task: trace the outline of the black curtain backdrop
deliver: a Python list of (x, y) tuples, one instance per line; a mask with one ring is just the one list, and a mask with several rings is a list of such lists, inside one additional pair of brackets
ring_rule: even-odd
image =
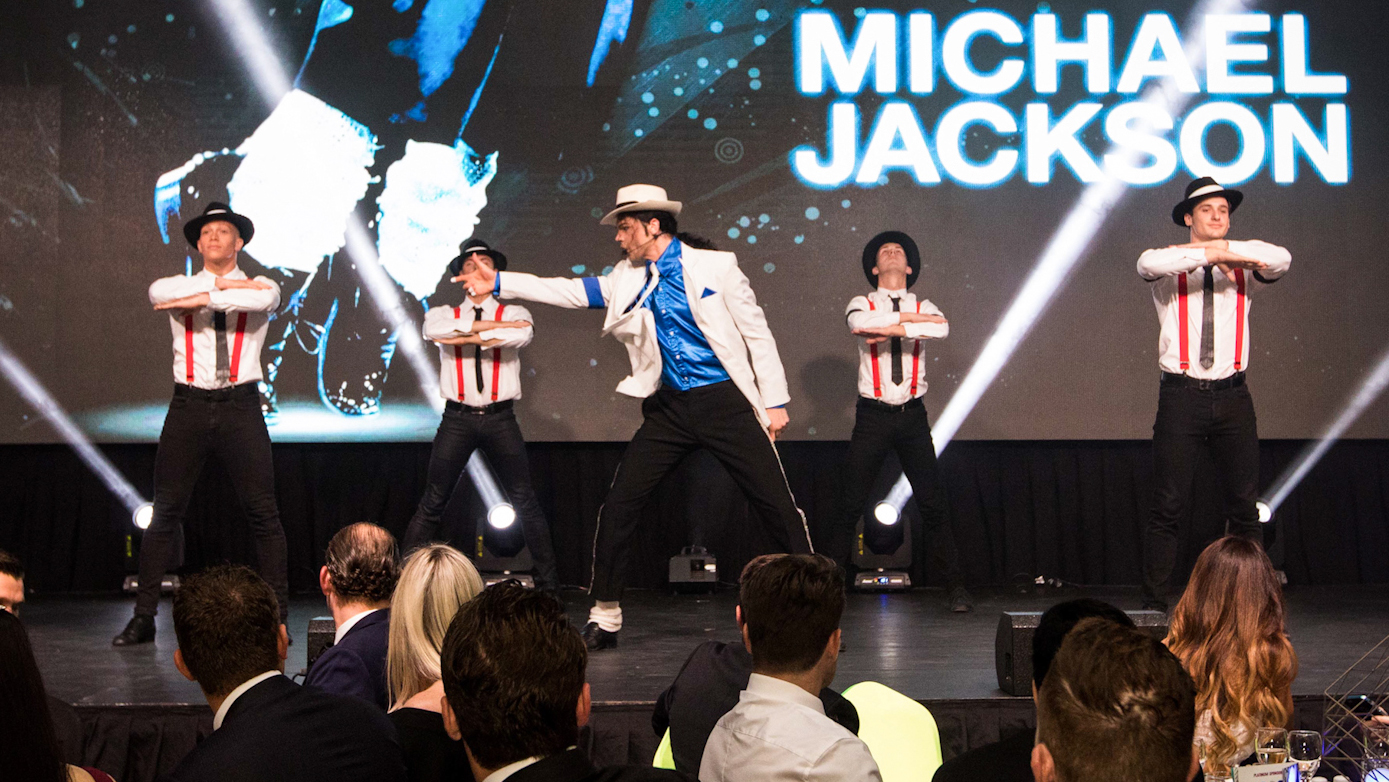
[[(967, 578), (974, 585), (1005, 585), (1042, 575), (1077, 584), (1132, 585), (1140, 581), (1141, 529), (1151, 497), (1151, 450), (1148, 441), (970, 442), (953, 443), (941, 458), (941, 472)], [(68, 447), (48, 445), (0, 445), (0, 547), (21, 556), (28, 569), (27, 585), (40, 592), (107, 592), (118, 589), (138, 552), (139, 538), (128, 513)], [(1347, 584), (1388, 582), (1389, 441), (1343, 441), (1334, 445), (1281, 507), (1265, 538), (1271, 554), (1293, 584)], [(422, 489), (430, 445), (410, 444), (287, 444), (275, 446), (277, 492), (288, 539), (291, 588), (314, 592), (325, 543), (339, 528), (359, 520), (375, 521), (402, 535)], [(634, 545), (631, 586), (665, 588), (668, 557), (693, 542), (708, 546), (719, 558), (722, 581), (734, 581), (746, 560), (769, 549), (770, 542), (720, 465), (699, 453), (661, 486)], [(561, 579), (569, 585), (586, 585), (596, 517), (625, 443), (532, 443), (529, 451), (539, 499), (550, 519)], [(215, 460), (204, 473), (191, 505), (186, 530), (186, 571), (224, 560), (254, 564), (253, 548), (234, 494)], [(828, 523), (839, 492), (846, 443), (792, 442), (779, 446), (789, 480), (817, 538)], [(1187, 573), (1200, 549), (1224, 529), (1215, 507), (1216, 477), (1209, 466), (1198, 473), (1192, 522), (1186, 526), (1181, 571)], [(118, 444), (102, 450), (143, 494), (150, 495), (155, 446)], [(473, 550), (471, 522), (481, 506), (465, 477), (445, 518), (461, 548)], [(1265, 441), (1262, 446), (1263, 485), (1270, 485), (1306, 444), (1299, 441)], [(914, 534), (913, 581), (935, 583), (922, 569), (924, 540)]]

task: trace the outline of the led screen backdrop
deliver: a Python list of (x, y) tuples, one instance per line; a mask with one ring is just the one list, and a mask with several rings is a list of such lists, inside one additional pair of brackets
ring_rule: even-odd
[[(916, 292), (936, 302), (951, 320), (950, 338), (926, 346), (930, 410), (940, 414), (1049, 247), (1069, 256), (1042, 311), (960, 429), (959, 437), (993, 439), (1147, 438), (1156, 406), (1158, 328), (1149, 289), (1133, 268), (1143, 249), (1186, 241), (1167, 216), (1191, 176), (1208, 173), (1247, 192), (1230, 235), (1284, 244), (1295, 258), (1285, 280), (1254, 293), (1251, 379), (1265, 437), (1316, 437), (1389, 345), (1389, 277), (1383, 273), (1389, 104), (1384, 75), (1389, 8), (1379, 2), (996, 2), (879, 3), (647, 0), (70, 0), (6, 5), (0, 61), (0, 331), (10, 383), (0, 384), (0, 442), (55, 442), (58, 434), (32, 404), (40, 387), (97, 442), (156, 439), (172, 381), (168, 316), (151, 312), (145, 290), (154, 278), (200, 268), (180, 236), (183, 221), (223, 199), (258, 225), (241, 265), (280, 282), (284, 303), (269, 327), (264, 392), (276, 440), (423, 440), (433, 435), (438, 352), (416, 336), (424, 309), (461, 300), (443, 270), (462, 240), (475, 234), (507, 252), (514, 270), (564, 276), (602, 275), (618, 260), (610, 230), (597, 224), (621, 184), (656, 183), (685, 204), (680, 226), (737, 253), (776, 334), (792, 391), (792, 439), (846, 439), (856, 395), (856, 346), (842, 319), (847, 299), (868, 289), (858, 262), (864, 241), (885, 228), (911, 232), (925, 256)], [(614, 393), (628, 366), (622, 346), (599, 336), (600, 314), (533, 306), (538, 337), (525, 352), (523, 427), (531, 440), (626, 440), (639, 419), (638, 403)], [(1357, 437), (1389, 437), (1384, 401), (1349, 431)]]

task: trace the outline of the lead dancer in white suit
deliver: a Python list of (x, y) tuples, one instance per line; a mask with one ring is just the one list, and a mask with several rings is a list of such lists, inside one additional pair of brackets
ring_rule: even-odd
[(689, 452), (705, 447), (725, 465), (780, 549), (801, 554), (812, 550), (804, 517), (794, 501), (772, 440), (789, 422), (784, 408), (789, 399), (783, 367), (763, 313), (733, 254), (700, 248), (698, 240), (676, 232), (681, 203), (669, 200), (663, 187), (631, 185), (618, 190), (616, 208), (600, 221), (616, 227), (616, 239), (626, 256), (604, 277), (551, 278), (479, 268), (457, 278), (475, 291), (491, 289), (500, 299), (520, 299), (569, 308), (607, 309), (603, 331), (626, 345), (633, 372), (616, 387), (619, 392), (642, 399), (644, 421), (625, 453), (601, 511), (595, 541), (591, 593), (596, 602), (583, 633), (590, 650), (614, 647), (623, 622), (619, 602), (624, 586), (630, 542), (644, 505), (661, 481)]

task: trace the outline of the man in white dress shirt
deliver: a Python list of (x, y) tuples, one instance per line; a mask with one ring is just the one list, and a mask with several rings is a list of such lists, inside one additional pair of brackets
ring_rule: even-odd
[(847, 456), (846, 483), (824, 552), (846, 569), (850, 566), (857, 519), (865, 513), (868, 495), (890, 450), (896, 452), (915, 496), (930, 554), (929, 570), (940, 573), (949, 591), (949, 605), (954, 612), (969, 612), (973, 605), (964, 585), (953, 530), (947, 518), (938, 479), (936, 454), (924, 400), (928, 388), (923, 357), (926, 340), (946, 338), (950, 326), (937, 305), (908, 291), (920, 276), (921, 264), (918, 247), (909, 235), (898, 231), (885, 231), (870, 239), (861, 255), (865, 275), (876, 290), (852, 299), (845, 310), (850, 332), (862, 338), (859, 348), (858, 396), (855, 423)]
[(237, 265), (238, 252), (253, 237), (254, 223), (222, 203), (212, 202), (203, 214), (183, 225), (184, 238), (203, 256), (204, 267), (198, 274), (160, 278), (149, 287), (149, 298), (156, 311), (168, 312), (173, 338), (174, 392), (160, 437), (155, 466), (152, 525), (142, 535), (135, 616), (113, 641), (115, 647), (152, 642), (162, 580), (171, 563), (178, 558), (179, 531), (198, 476), (208, 457), (216, 454), (229, 476), (252, 529), (261, 573), (276, 593), (282, 618), (288, 615), (286, 543), (276, 503), (270, 437), (264, 420), (258, 386), (262, 378), (260, 356), (270, 316), (280, 304), (279, 287), (264, 275), (251, 280)]
[[(536, 587), (552, 592), (559, 587), (549, 527), (532, 485), (526, 446), (513, 409), (514, 401), (522, 396), (519, 351), (531, 342), (534, 332), (532, 316), (524, 306), (502, 303), (489, 291), (483, 291), (460, 305), (433, 307), (426, 314), (423, 329), (424, 338), (439, 345), (441, 363), (440, 390), (447, 404), (431, 450), (426, 489), (405, 534), (403, 546), (407, 553), (434, 538), (443, 512), (473, 451), (482, 449), (515, 509), (536, 568)], [(448, 266), (452, 276), (471, 274), (480, 266), (495, 272), (507, 268), (507, 257), (481, 240), (471, 239), (462, 244), (460, 255)]]
[(698, 772), (701, 782), (844, 780), (881, 780), (879, 770), (865, 743), (826, 715), (818, 694), (834, 680), (841, 638), (839, 625), (845, 603), (843, 571), (828, 557), (812, 554), (768, 555), (748, 565), (740, 589), (738, 616), (745, 644), (753, 657), (753, 671), (736, 707), (719, 719), (706, 744)]
[(1253, 293), (1283, 277), (1292, 263), (1288, 250), (1259, 240), (1227, 240), (1232, 214), (1242, 203), (1243, 195), (1203, 176), (1187, 185), (1184, 198), (1172, 211), (1173, 222), (1190, 230), (1188, 243), (1144, 251), (1137, 263), (1138, 274), (1150, 284), (1160, 324), (1159, 363), (1162, 372), (1158, 410), (1154, 430), (1154, 503), (1145, 534), (1143, 608), (1165, 611), (1168, 582), (1176, 563), (1179, 526), (1190, 509), (1193, 480), (1201, 449), (1210, 452), (1221, 482), (1223, 511), (1231, 533), (1262, 541), (1258, 510), (1259, 451), (1254, 406), (1244, 377), (1252, 355), (1248, 316)]

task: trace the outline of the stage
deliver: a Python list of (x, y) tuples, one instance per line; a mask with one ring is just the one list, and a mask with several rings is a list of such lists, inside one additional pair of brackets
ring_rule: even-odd
[[(1001, 611), (1038, 611), (1070, 597), (1093, 596), (1131, 610), (1139, 606), (1136, 588), (1047, 589), (1043, 592), (996, 588), (976, 591), (976, 611), (964, 615), (947, 612), (941, 590), (925, 589), (902, 594), (851, 594), (843, 621), (846, 649), (841, 653), (836, 688), (867, 680), (879, 681), (925, 703), (939, 724), (945, 757), (1033, 726), (1031, 699), (1005, 696), (997, 687), (994, 666), (994, 638)], [(197, 688), (176, 671), (171, 658), (176, 645), (167, 598), (162, 604), (155, 644), (115, 650), (108, 643), (127, 621), (132, 601), (114, 596), (33, 597), (23, 611), (50, 694), (76, 706), (85, 730), (85, 760), (127, 782), (150, 779), (167, 770), (210, 728), (211, 716)], [(648, 725), (653, 701), (674, 677), (692, 648), (704, 640), (735, 640), (735, 591), (727, 587), (714, 595), (674, 594), (652, 590), (632, 590), (624, 601), (625, 625), (619, 648), (590, 656), (588, 671), (596, 711), (584, 742), (600, 762), (648, 762), (657, 742)], [(1292, 587), (1287, 590), (1288, 628), (1301, 662), (1294, 690), (1297, 724), (1320, 729), (1323, 690), (1389, 631), (1389, 586)], [(295, 641), (286, 669), (293, 674), (304, 669), (307, 620), (328, 613), (321, 598), (305, 595), (294, 598), (289, 621)], [(587, 598), (581, 591), (565, 593), (572, 622), (586, 622)]]

